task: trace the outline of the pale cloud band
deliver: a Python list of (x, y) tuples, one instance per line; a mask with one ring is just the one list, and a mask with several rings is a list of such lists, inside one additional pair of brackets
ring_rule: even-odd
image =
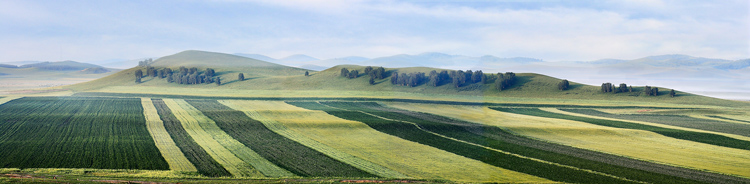
[(166, 55), (189, 49), (205, 50), (229, 53), (258, 53), (278, 57), (301, 53), (323, 58), (333, 58), (353, 55), (375, 57), (406, 53), (439, 52), (474, 56), (493, 55), (504, 57), (521, 56), (539, 58), (549, 61), (572, 60), (592, 60), (606, 58), (633, 59), (651, 55), (678, 54), (727, 59), (750, 58), (750, 4), (746, 1), (629, 1), (625, 2), (587, 1), (348, 1), (307, 0), (303, 1), (128, 1), (124, 2), (72, 1), (11, 1), (0, 1), (0, 40), (0, 61), (39, 60), (67, 60), (92, 61), (119, 58), (124, 59)]

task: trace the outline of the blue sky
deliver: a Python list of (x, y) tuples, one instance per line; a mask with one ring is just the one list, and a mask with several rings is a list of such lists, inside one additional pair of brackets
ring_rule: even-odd
[(399, 54), (417, 54), (425, 52), (438, 52), (471, 56), (494, 55), (500, 57), (532, 57), (549, 61), (592, 60), (607, 58), (632, 59), (653, 55), (679, 54), (726, 59), (739, 59), (750, 58), (750, 3), (744, 0), (700, 1), (650, 1), (646, 0), (626, 1), (558, 1), (550, 0), (522, 1), (379, 1), (333, 0), (254, 1), (250, 0), (112, 1), (64, 1), (2, 0), (0, 4), (0, 62), (31, 60), (53, 61), (70, 60), (89, 62), (116, 59), (130, 59), (165, 56), (185, 50), (202, 50), (229, 53), (256, 53), (278, 58), (294, 54), (304, 54), (323, 59), (350, 56), (378, 57)]

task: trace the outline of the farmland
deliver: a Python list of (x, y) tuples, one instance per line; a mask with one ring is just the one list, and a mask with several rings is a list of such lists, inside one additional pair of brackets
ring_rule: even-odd
[[(373, 169), (380, 165), (387, 168), (377, 169), (394, 170), (387, 172), (380, 171), (376, 173), (387, 174), (383, 177), (398, 178), (404, 178), (403, 174), (415, 178), (430, 178), (469, 182), (549, 182), (551, 181), (495, 167), (478, 161), (469, 159), (441, 150), (412, 142), (379, 132), (369, 127), (364, 123), (342, 119), (328, 114), (322, 111), (315, 111), (289, 105), (279, 101), (220, 101), (235, 109), (246, 111), (255, 111), (260, 115), (265, 116), (298, 133), (323, 144), (324, 145), (313, 145), (316, 150), (326, 149), (339, 150), (348, 154), (368, 161), (375, 164)], [(394, 175), (389, 173), (397, 170)]]
[[(671, 138), (651, 132), (640, 130), (614, 128), (575, 121), (539, 117), (509, 113), (492, 110), (487, 107), (477, 106), (431, 105), (401, 103), (388, 103), (389, 106), (421, 112), (444, 115), (451, 118), (500, 127), (520, 135), (543, 140), (548, 142), (597, 151), (579, 153), (569, 151), (565, 154), (580, 156), (602, 162), (614, 164), (667, 174), (676, 174), (682, 177), (706, 178), (711, 177), (717, 178), (713, 183), (726, 180), (722, 175), (702, 173), (695, 170), (684, 168), (694, 168), (744, 176), (748, 173), (747, 166), (749, 152), (743, 150), (733, 149)], [(669, 165), (681, 167), (666, 167), (656, 163), (665, 163)], [(605, 153), (625, 156), (628, 158), (603, 154)], [(596, 157), (589, 157), (593, 155), (600, 155)]]
[(162, 99), (153, 99), (152, 101), (160, 117), (164, 124), (165, 128), (187, 159), (194, 165), (199, 173), (206, 176), (216, 177), (223, 176), (230, 176), (232, 175), (216, 161), (191, 137), (181, 123), (172, 113), (172, 112)]
[[(165, 103), (170, 109), (191, 137), (215, 160), (225, 168), (228, 172), (237, 177), (248, 176), (262, 177), (263, 175), (256, 170), (250, 165), (237, 156), (233, 151), (237, 150), (236, 145), (233, 144), (234, 140), (224, 135), (225, 133), (216, 127), (215, 122), (202, 114), (201, 112), (188, 104), (184, 100), (168, 99), (163, 99)], [(221, 140), (216, 138), (221, 136)]]
[(329, 157), (299, 143), (278, 134), (270, 130), (257, 120), (251, 119), (242, 112), (234, 110), (215, 101), (192, 101), (189, 103), (193, 104), (209, 117), (216, 121), (216, 124), (229, 135), (241, 142), (271, 162), (295, 174), (303, 176), (337, 176), (360, 177), (372, 177), (372, 175)]
[(648, 114), (614, 114), (606, 113), (592, 109), (562, 109), (560, 110), (571, 112), (596, 116), (621, 119), (640, 121), (683, 127), (718, 132), (740, 135), (750, 137), (750, 126), (742, 126), (735, 123), (731, 123), (723, 121), (705, 119), (701, 119), (683, 115), (670, 115)]
[[(449, 124), (433, 123), (412, 118), (409, 122), (419, 121), (418, 127), (412, 124), (376, 117), (360, 111), (366, 111), (377, 115), (392, 116), (388, 118), (409, 119), (408, 116), (361, 107), (362, 105), (369, 106), (373, 104), (353, 103), (323, 103), (340, 108), (350, 109), (344, 111), (333, 108), (317, 107), (310, 103), (292, 103), (290, 104), (303, 106), (310, 109), (323, 110), (332, 115), (346, 119), (362, 122), (379, 131), (405, 139), (434, 147), (500, 167), (557, 181), (576, 182), (597, 182), (606, 181), (620, 183), (628, 183), (634, 181), (624, 179), (626, 174), (628, 179), (639, 179), (655, 181), (668, 179), (674, 182), (692, 182), (687, 180), (625, 168), (575, 158), (569, 156), (506, 143), (501, 141), (490, 139), (468, 132), (467, 127), (458, 127)], [(433, 133), (421, 129), (425, 128), (440, 134)], [(603, 173), (617, 173), (618, 176)], [(537, 159), (541, 157), (545, 160)], [(588, 169), (599, 170), (594, 171)]]
[(493, 107), (492, 109), (500, 111), (527, 115), (552, 118), (586, 122), (593, 124), (618, 128), (622, 128), (651, 131), (666, 136), (684, 140), (692, 141), (726, 147), (750, 150), (750, 141), (741, 140), (721, 135), (709, 133), (688, 131), (684, 130), (666, 128), (648, 125), (612, 120), (599, 119), (555, 113), (549, 112), (534, 108), (497, 108)]
[(149, 132), (162, 155), (170, 166), (170, 170), (181, 171), (198, 171), (195, 167), (184, 155), (176, 145), (164, 126), (163, 121), (159, 117), (159, 115), (151, 100), (151, 99), (144, 98), (140, 100), (144, 110), (144, 114)]
[(7, 102), (0, 106), (0, 157), (0, 165), (7, 167), (30, 168), (90, 168), (113, 169), (142, 169), (165, 170), (170, 168), (159, 152), (147, 130), (140, 99), (79, 98), (35, 97), (26, 97)]

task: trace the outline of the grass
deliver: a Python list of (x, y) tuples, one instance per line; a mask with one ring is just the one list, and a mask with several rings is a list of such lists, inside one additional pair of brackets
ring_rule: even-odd
[[(290, 109), (293, 110), (297, 107), (285, 104), (279, 101), (272, 102), (268, 101), (218, 101), (222, 104), (235, 110), (244, 112), (247, 116), (264, 124), (270, 130), (278, 134), (311, 148), (332, 158), (377, 176), (387, 178), (408, 178), (407, 176), (389, 169), (338, 150), (312, 139), (298, 133), (298, 131), (292, 130), (272, 117), (278, 117), (279, 114), (292, 115)], [(267, 107), (275, 107), (272, 109)]]
[(91, 168), (114, 169), (142, 169), (165, 170), (170, 167), (162, 156), (148, 132), (142, 107), (139, 99), (86, 98), (42, 97), (27, 97), (8, 102), (0, 106), (0, 154), (0, 166), (6, 167), (29, 168)]
[(428, 146), (409, 141), (374, 130), (363, 123), (339, 118), (328, 114), (322, 111), (314, 111), (290, 105), (282, 102), (270, 101), (220, 101), (228, 106), (245, 111), (255, 111), (259, 114), (274, 120), (291, 130), (332, 148), (346, 153), (409, 176), (417, 178), (443, 179), (464, 182), (498, 182), (547, 183), (552, 181), (496, 167)]
[[(390, 116), (386, 118), (413, 121), (412, 118), (395, 113), (378, 111), (362, 107), (361, 105), (369, 106), (373, 104), (355, 103), (324, 103), (339, 108), (350, 109), (346, 111), (328, 108), (310, 108), (317, 110), (323, 110), (332, 115), (342, 118), (362, 122), (379, 131), (412, 141), (420, 143), (503, 168), (549, 179), (554, 181), (584, 183), (633, 183), (620, 177), (578, 169), (577, 167), (588, 165), (586, 169), (605, 170), (610, 174), (625, 175), (632, 174), (633, 169), (615, 167), (596, 162), (583, 160), (568, 156), (521, 146), (513, 145), (489, 139), (466, 131), (465, 127), (458, 127), (440, 123), (431, 123), (420, 120), (416, 120), (419, 127), (407, 123), (379, 118), (357, 111), (367, 111), (374, 114)], [(672, 177), (661, 177), (657, 175), (640, 172), (642, 179), (658, 181), (667, 178), (671, 179), (675, 182), (691, 182)], [(576, 166), (571, 167), (569, 163), (559, 163), (564, 160), (578, 162)], [(423, 130), (422, 128), (444, 135), (442, 136), (433, 134)], [(426, 125), (435, 125), (437, 129), (429, 129)], [(461, 141), (454, 140), (444, 136), (456, 138)], [(463, 134), (457, 137), (454, 133)], [(567, 167), (559, 164), (567, 164)], [(300, 103), (291, 103), (297, 105)], [(613, 168), (617, 170), (608, 170)], [(548, 160), (543, 161), (537, 159)], [(519, 152), (524, 154), (517, 154)]]
[[(492, 109), (505, 112), (551, 118), (572, 120), (610, 127), (632, 129), (649, 131), (673, 138), (721, 146), (746, 150), (750, 150), (750, 141), (746, 141), (715, 134), (699, 132), (695, 132), (676, 129), (672, 129), (654, 126), (628, 122), (611, 120), (590, 118), (549, 112), (534, 108), (506, 108), (490, 107)], [(580, 110), (568, 110), (573, 112), (577, 112)]]
[(247, 116), (242, 112), (234, 110), (215, 101), (195, 101), (191, 100), (190, 103), (195, 105), (204, 113), (215, 121), (220, 128), (232, 137), (258, 153), (271, 162), (297, 175), (303, 176), (322, 177), (373, 177), (373, 175), (331, 158), (323, 154), (274, 132), (264, 126), (264, 124)]
[(165, 128), (181, 151), (186, 157), (197, 169), (199, 173), (205, 176), (214, 177), (231, 176), (231, 174), (215, 160), (194, 140), (182, 125), (182, 124), (175, 116), (162, 99), (153, 99), (152, 101), (160, 117), (164, 124)]
[[(486, 107), (476, 106), (431, 105), (400, 103), (387, 104), (394, 107), (428, 113), (439, 114), (452, 118), (503, 128), (520, 135), (560, 144), (607, 153), (626, 156), (632, 158), (665, 164), (737, 175), (745, 176), (749, 173), (747, 165), (750, 164), (750, 155), (748, 151), (728, 148), (705, 144), (698, 144), (694, 142), (675, 139), (651, 132), (640, 130), (614, 128), (575, 121), (539, 117), (509, 113), (492, 110)], [(690, 173), (690, 169), (681, 169), (685, 171), (676, 170), (670, 174), (678, 174), (685, 173), (696, 176), (701, 174)], [(715, 181), (707, 180), (712, 183), (730, 181), (719, 177)], [(652, 165), (651, 167), (660, 169), (653, 172), (666, 172), (669, 171)], [(604, 162), (615, 159), (605, 159)]]
[(159, 115), (151, 100), (147, 98), (142, 98), (141, 101), (144, 111), (144, 115), (146, 119), (146, 123), (151, 136), (154, 140), (157, 147), (169, 165), (170, 170), (180, 171), (197, 172), (196, 168), (185, 156), (175, 143), (164, 126), (164, 124)]
[[(565, 111), (595, 116), (613, 118), (648, 122), (696, 129), (710, 131), (740, 135), (750, 137), (750, 127), (745, 124), (732, 123), (718, 120), (703, 119), (682, 115), (671, 115), (649, 114), (614, 114), (606, 113), (592, 109), (560, 109)], [(733, 148), (750, 149), (750, 146), (746, 147), (735, 147)], [(750, 142), (745, 142), (744, 145), (750, 145)]]
[(180, 121), (187, 132), (204, 150), (230, 173), (234, 176), (239, 177), (245, 176), (256, 177), (264, 177), (261, 173), (253, 168), (250, 164), (243, 161), (238, 155), (244, 151), (250, 150), (241, 148), (245, 146), (234, 144), (237, 141), (233, 139), (216, 126), (215, 122), (204, 115), (197, 109), (196, 109), (183, 100), (177, 99), (163, 99), (165, 103), (172, 111), (176, 118)]

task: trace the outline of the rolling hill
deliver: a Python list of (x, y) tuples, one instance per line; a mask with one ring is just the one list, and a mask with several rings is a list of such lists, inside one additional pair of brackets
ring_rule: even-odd
[[(474, 83), (457, 88), (449, 84), (445, 84), (435, 87), (423, 83), (415, 87), (392, 85), (389, 77), (375, 81), (375, 86), (368, 83), (369, 77), (363, 73), (365, 66), (353, 65), (341, 65), (317, 72), (310, 71), (311, 76), (303, 76), (305, 70), (233, 55), (199, 51), (185, 51), (158, 59), (151, 65), (157, 69), (167, 67), (174, 70), (181, 66), (196, 67), (200, 70), (207, 68), (215, 69), (216, 75), (222, 79), (222, 85), (208, 84), (185, 85), (169, 83), (165, 79), (146, 77), (138, 85), (134, 81), (134, 70), (146, 70), (142, 67), (131, 68), (103, 78), (85, 83), (62, 87), (78, 92), (94, 91), (101, 92), (181, 94), (185, 95), (284, 96), (285, 94), (293, 96), (314, 96), (322, 94), (329, 96), (363, 97), (370, 96), (386, 97), (413, 96), (436, 98), (469, 98), (477, 100), (496, 101), (511, 99), (555, 99), (560, 102), (569, 99), (603, 101), (635, 103), (668, 103), (683, 102), (687, 104), (720, 105), (731, 102), (678, 91), (679, 98), (668, 98), (669, 88), (660, 86), (660, 97), (648, 97), (642, 94), (643, 86), (634, 86), (635, 92), (630, 93), (606, 94), (599, 92), (601, 87), (572, 82), (570, 90), (560, 91), (555, 88), (561, 79), (534, 73), (518, 73), (516, 83), (510, 89), (498, 91), (493, 83), (483, 84)], [(426, 74), (433, 70), (440, 71), (444, 69), (421, 67), (409, 67), (407, 68), (386, 68), (388, 77), (392, 72), (407, 73), (421, 72)], [(359, 77), (352, 80), (338, 76), (342, 68), (361, 71)], [(244, 73), (245, 81), (237, 81), (238, 73)]]

